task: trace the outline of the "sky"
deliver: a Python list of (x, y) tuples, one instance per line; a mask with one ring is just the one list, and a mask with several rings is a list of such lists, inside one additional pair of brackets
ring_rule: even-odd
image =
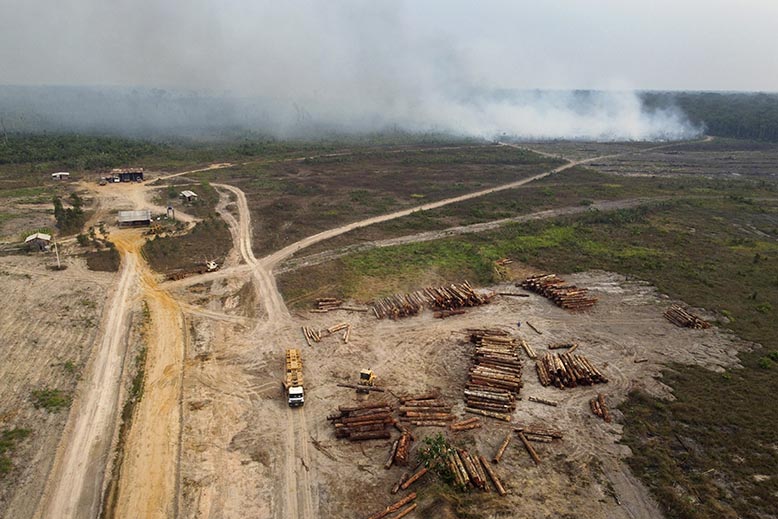
[(520, 1), (394, 0), (264, 1), (242, 0), (0, 0), (0, 83), (9, 84), (140, 85), (177, 88), (201, 88), (249, 93), (272, 90), (276, 84), (292, 85), (295, 93), (312, 93), (321, 85), (350, 82), (362, 88), (381, 89), (388, 75), (409, 74), (419, 82), (456, 80), (464, 83), (485, 83), (502, 88), (587, 89), (657, 89), (778, 91), (778, 3), (774, 0), (654, 0)]
[[(491, 103), (462, 110), (462, 100), (479, 91), (543, 89), (550, 90), (592, 89), (623, 93), (638, 90), (691, 90), (778, 91), (778, 0), (586, 0), (484, 0), (467, 2), (455, 0), (294, 0), (286, 2), (257, 0), (0, 0), (0, 85), (54, 85), (139, 86), (241, 96), (261, 96), (302, 107), (314, 117), (361, 125), (374, 121), (416, 124), (421, 117), (436, 119), (433, 126), (447, 126), (455, 118), (459, 126), (494, 132), (505, 126), (502, 103)], [(548, 106), (542, 105), (529, 118), (544, 119)], [(627, 107), (630, 101), (616, 96), (613, 105)], [(541, 100), (558, 108), (560, 100)]]

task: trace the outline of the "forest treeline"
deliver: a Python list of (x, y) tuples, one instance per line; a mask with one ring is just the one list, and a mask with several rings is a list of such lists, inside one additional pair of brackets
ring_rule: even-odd
[(703, 127), (706, 134), (714, 136), (765, 141), (778, 142), (778, 94), (768, 93), (668, 92), (651, 92), (642, 94), (646, 108), (650, 110), (655, 108), (676, 107), (682, 110), (694, 125)]

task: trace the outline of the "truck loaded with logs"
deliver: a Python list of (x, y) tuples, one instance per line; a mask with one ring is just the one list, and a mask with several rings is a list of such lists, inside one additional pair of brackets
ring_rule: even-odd
[(298, 407), (304, 405), (304, 393), (303, 384), (302, 361), (299, 349), (287, 349), (285, 359), (285, 376), (283, 384), (289, 407)]

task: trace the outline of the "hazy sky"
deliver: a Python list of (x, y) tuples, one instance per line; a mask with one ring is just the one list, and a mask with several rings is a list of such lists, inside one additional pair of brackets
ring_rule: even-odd
[(0, 84), (142, 85), (277, 95), (338, 96), (360, 93), (391, 98), (399, 91), (470, 87), (582, 89), (681, 89), (778, 91), (778, 0), (580, 0), (506, 1), (407, 0), (323, 0), (319, 1), (193, 0), (0, 0)]

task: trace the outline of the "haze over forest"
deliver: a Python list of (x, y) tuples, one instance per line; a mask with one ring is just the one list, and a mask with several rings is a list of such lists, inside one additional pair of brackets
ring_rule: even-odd
[(364, 132), (392, 129), (419, 132), (433, 131), (487, 137), (504, 134), (520, 138), (576, 138), (605, 140), (682, 139), (700, 134), (706, 128), (670, 101), (646, 106), (641, 90), (703, 90), (778, 91), (778, 42), (772, 34), (772, 22), (778, 18), (778, 3), (754, 0), (740, 2), (658, 1), (649, 6), (615, 1), (543, 3), (498, 1), (474, 2), (349, 1), (280, 3), (206, 0), (183, 2), (66, 0), (61, 2), (3, 0), (0, 33), (0, 116), (7, 131), (76, 130), (133, 134), (195, 133), (224, 130), (251, 130), (282, 137), (314, 134), (321, 131)]

